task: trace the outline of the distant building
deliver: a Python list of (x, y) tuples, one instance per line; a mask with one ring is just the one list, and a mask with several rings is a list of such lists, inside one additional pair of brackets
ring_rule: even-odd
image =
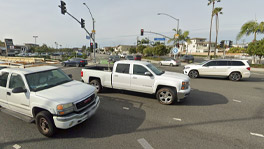
[[(188, 53), (201, 53), (208, 52), (209, 46), (209, 42), (206, 41), (206, 38), (193, 38), (189, 40), (192, 42), (190, 43), (184, 42), (182, 47), (182, 44), (180, 44), (179, 50), (182, 52), (186, 52), (187, 47), (188, 45)], [(211, 42), (211, 46), (210, 51), (214, 51), (215, 49), (215, 43), (213, 42)]]
[(122, 53), (130, 54), (129, 53), (130, 48), (135, 47), (136, 49), (136, 46), (134, 45), (119, 45), (115, 48), (115, 52)]

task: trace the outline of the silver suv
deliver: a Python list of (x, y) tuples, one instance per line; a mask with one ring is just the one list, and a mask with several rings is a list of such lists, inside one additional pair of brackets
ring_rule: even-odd
[(249, 78), (250, 76), (250, 67), (246, 60), (227, 60), (223, 59), (225, 60), (211, 60), (203, 62), (199, 64), (193, 65), (195, 64), (190, 65), (186, 65), (184, 68), (184, 74), (185, 74), (192, 78), (196, 78), (200, 76), (218, 76), (227, 77), (231, 80), (233, 81), (237, 81), (243, 78)]

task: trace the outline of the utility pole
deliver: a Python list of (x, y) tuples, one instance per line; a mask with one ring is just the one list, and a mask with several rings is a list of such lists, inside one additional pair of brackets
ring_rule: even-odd
[(33, 36), (34, 39), (35, 37), (35, 47), (36, 45), (36, 38), (38, 38), (38, 36)]
[(94, 59), (94, 63), (96, 63), (95, 52), (96, 48), (95, 37), (95, 20), (89, 8), (86, 4), (87, 3), (83, 3), (83, 5), (85, 5), (89, 11), (90, 14), (93, 22), (92, 39), (93, 37), (93, 49)]

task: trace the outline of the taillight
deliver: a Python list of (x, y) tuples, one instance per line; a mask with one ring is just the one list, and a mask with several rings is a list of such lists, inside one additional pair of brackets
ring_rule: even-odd
[(83, 71), (81, 71), (81, 77), (83, 77)]
[(82, 63), (85, 61), (82, 61), (84, 60), (80, 61)]
[(246, 67), (248, 68), (246, 69), (250, 71), (250, 67)]

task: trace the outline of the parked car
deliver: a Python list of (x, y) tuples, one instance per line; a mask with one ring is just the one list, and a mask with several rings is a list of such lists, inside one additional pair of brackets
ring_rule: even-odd
[(243, 78), (249, 78), (250, 76), (250, 67), (247, 61), (248, 60), (208, 60), (210, 61), (206, 61), (200, 64), (194, 65), (186, 65), (184, 68), (184, 74), (185, 74), (192, 78), (196, 78), (200, 76), (218, 76), (227, 77), (231, 80), (233, 81), (237, 81)]
[(125, 58), (127, 54), (126, 53), (122, 53), (120, 56), (121, 58)]
[(117, 55), (113, 55), (109, 57), (108, 61), (113, 62), (119, 61), (120, 59), (121, 58)]
[(88, 83), (95, 86), (99, 93), (103, 87), (110, 88), (139, 92), (151, 94), (155, 94), (158, 101), (162, 104), (171, 104), (176, 101), (178, 102), (188, 96), (191, 90), (189, 81), (190, 81), (189, 77), (183, 74), (172, 72), (162, 71), (160, 70), (150, 63), (142, 61), (121, 60), (115, 63), (113, 67), (95, 66), (87, 67), (82, 69), (81, 76), (83, 82)]
[(194, 57), (191, 55), (185, 55), (183, 56), (179, 59), (183, 62), (186, 62), (191, 63), (189, 62), (194, 62)]
[(168, 59), (162, 61), (161, 60), (159, 64), (162, 65), (175, 66), (180, 66), (181, 64), (180, 60), (177, 60), (175, 59), (170, 58)]
[(88, 63), (86, 59), (78, 58), (73, 58), (71, 59), (70, 59), (66, 61), (62, 62), (62, 65), (65, 67), (70, 66), (74, 66), (78, 67), (82, 66), (83, 67), (88, 64)]
[(134, 57), (132, 55), (128, 55), (124, 58), (127, 60), (134, 60)]
[[(19, 68), (7, 68), (0, 70), (0, 103), (1, 111), (3, 111), (28, 122), (35, 122), (40, 133), (48, 137), (50, 137), (56, 133), (57, 128), (62, 129), (68, 129), (83, 122), (96, 113), (100, 103), (99, 97), (97, 95), (96, 88), (92, 86), (72, 79), (59, 68), (52, 66), (37, 66), (39, 67)], [(24, 129), (22, 125), (20, 129)], [(15, 133), (15, 131), (11, 133)]]
[(141, 55), (135, 55), (134, 58), (134, 60), (139, 60), (140, 62), (141, 58)]

